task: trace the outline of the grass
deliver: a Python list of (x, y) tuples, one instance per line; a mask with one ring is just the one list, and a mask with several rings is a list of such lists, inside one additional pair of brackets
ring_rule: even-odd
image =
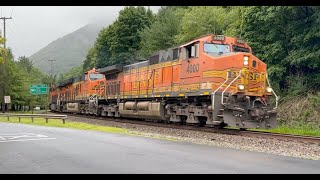
[[(45, 126), (58, 127), (71, 128), (85, 130), (91, 130), (108, 132), (113, 133), (117, 133), (126, 134), (127, 132), (127, 130), (122, 128), (111, 127), (105, 126), (100, 126), (91, 124), (76, 122), (67, 122), (67, 119), (65, 124), (62, 123), (62, 120), (58, 119), (49, 119), (47, 124), (45, 118), (34, 118), (34, 122), (32, 124), (31, 118), (21, 118), (21, 123), (24, 124), (38, 125)], [(7, 120), (7, 117), (0, 117), (0, 122), (20, 123), (18, 117), (10, 117), (10, 121)]]
[(268, 132), (276, 133), (289, 134), (299, 135), (316, 136), (320, 136), (320, 129), (314, 128), (304, 125), (294, 126), (280, 125), (276, 128), (268, 130), (254, 129), (252, 129), (252, 130)]
[[(320, 129), (314, 128), (307, 126), (300, 126), (302, 125), (297, 126), (279, 125), (279, 126), (273, 129), (265, 130), (267, 129), (247, 129), (249, 130), (265, 132), (277, 133), (286, 134), (300, 135), (311, 136), (319, 136), (320, 138)], [(226, 127), (228, 129), (238, 129), (240, 128)]]
[(124, 128), (111, 127), (107, 126), (101, 126), (87, 123), (75, 122), (68, 122), (67, 119), (65, 124), (62, 123), (62, 120), (58, 119), (49, 119), (47, 124), (45, 118), (34, 118), (33, 124), (31, 118), (21, 118), (21, 122), (19, 122), (19, 118), (17, 117), (10, 117), (10, 120), (8, 121), (7, 117), (0, 117), (0, 122), (18, 123), (34, 125), (46, 126), (55, 127), (71, 128), (75, 129), (86, 130), (99, 131), (111, 133), (122, 134), (130, 135), (135, 136), (140, 136), (153, 138), (157, 139), (161, 139), (174, 141), (178, 140), (172, 137), (171, 137), (159, 135), (149, 134), (141, 132), (136, 131), (132, 131)]

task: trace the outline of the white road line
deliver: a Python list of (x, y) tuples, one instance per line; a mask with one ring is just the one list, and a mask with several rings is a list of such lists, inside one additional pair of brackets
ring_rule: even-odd
[(57, 139), (55, 138), (40, 138), (38, 139), (27, 139), (15, 140), (11, 140), (1, 141), (0, 139), (0, 144), (2, 142), (6, 142), (19, 141), (26, 141), (39, 140), (44, 140)]
[(36, 135), (31, 135), (33, 136), (28, 135), (24, 135), (14, 136), (2, 136), (2, 138), (11, 139), (26, 138), (36, 138), (34, 137), (43, 138), (47, 138), (48, 136), (38, 134)]
[(6, 140), (6, 139), (0, 136), (0, 140)]
[(16, 133), (14, 134), (0, 134), (0, 136), (9, 136), (22, 135), (36, 135), (36, 133)]

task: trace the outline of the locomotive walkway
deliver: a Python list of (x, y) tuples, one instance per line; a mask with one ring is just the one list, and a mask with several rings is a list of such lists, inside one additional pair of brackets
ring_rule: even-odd
[(0, 123), (0, 173), (319, 173), (320, 165), (319, 161), (310, 160), (252, 152), (180, 142), (155, 139), (99, 132), (60, 128), (36, 126), (22, 124)]

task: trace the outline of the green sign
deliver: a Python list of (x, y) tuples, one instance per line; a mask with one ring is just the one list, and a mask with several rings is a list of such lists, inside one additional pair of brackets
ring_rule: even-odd
[(47, 85), (43, 84), (38, 84), (40, 85), (30, 85), (30, 93), (33, 95), (47, 94), (47, 89), (48, 91)]

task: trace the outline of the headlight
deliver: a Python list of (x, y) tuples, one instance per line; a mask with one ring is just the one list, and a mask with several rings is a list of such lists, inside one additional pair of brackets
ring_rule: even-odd
[(266, 91), (269, 93), (271, 93), (273, 91), (271, 87), (267, 87)]
[(243, 91), (245, 87), (243, 86), (245, 85), (240, 84), (239, 86), (238, 84), (238, 89), (242, 91)]
[(249, 64), (248, 59), (249, 61), (249, 57), (248, 56), (244, 56), (243, 60), (244, 58), (244, 65), (247, 66)]

